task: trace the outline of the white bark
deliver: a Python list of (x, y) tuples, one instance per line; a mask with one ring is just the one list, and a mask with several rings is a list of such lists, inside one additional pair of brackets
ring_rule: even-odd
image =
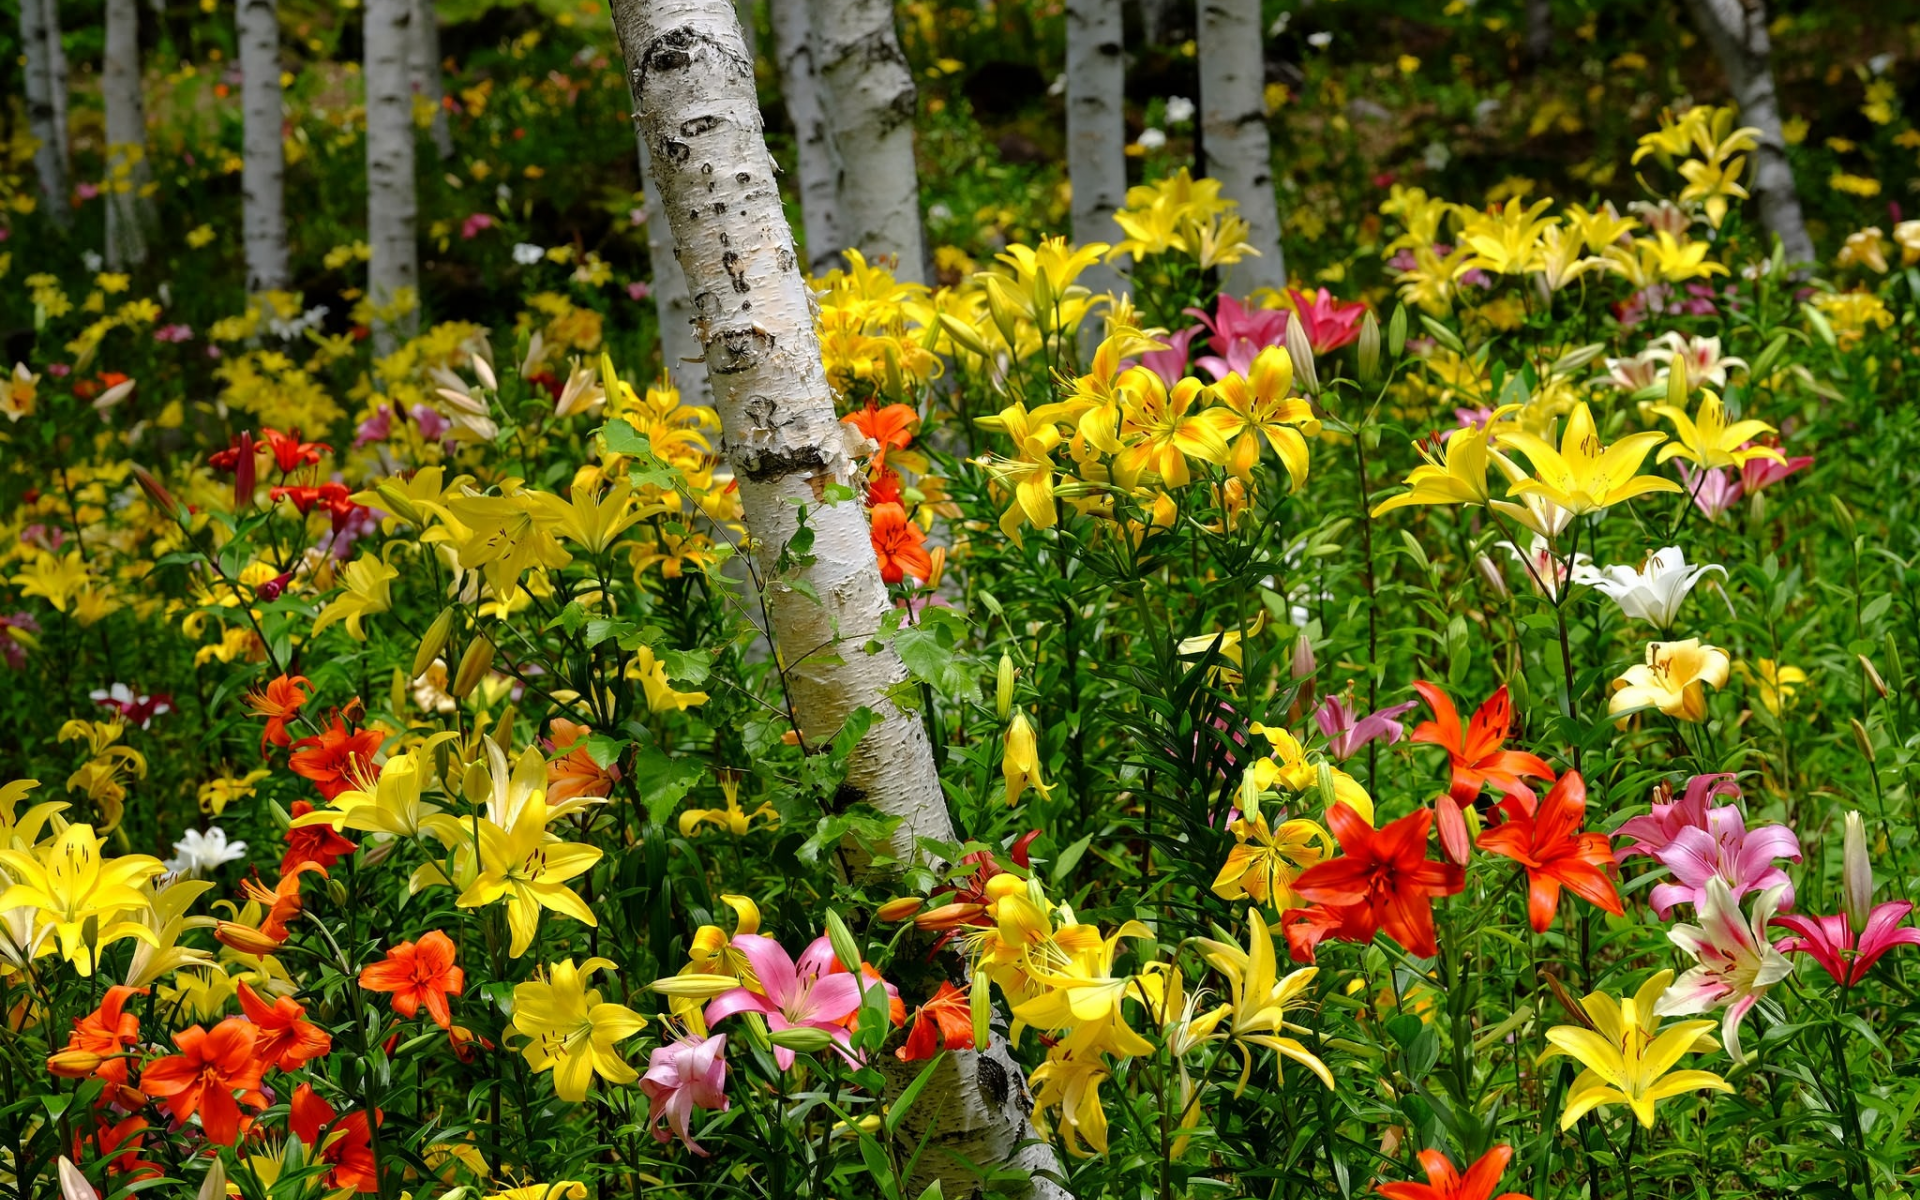
[(1764, 0), (1686, 0), (1694, 21), (1718, 58), (1740, 110), (1740, 122), (1761, 131), (1751, 191), (1759, 205), (1765, 227), (1781, 239), (1789, 263), (1808, 264), (1814, 262), (1814, 250), (1802, 213), (1782, 131), (1778, 100), (1770, 67), (1770, 44)]
[[(643, 139), (693, 302), (723, 430), (719, 451), (734, 471), (766, 588), (774, 639), (784, 655), (794, 717), (806, 746), (820, 746), (862, 705), (878, 716), (849, 759), (841, 797), (901, 818), (893, 849), (903, 861), (920, 858), (915, 838), (955, 839), (926, 733), (917, 715), (899, 710), (886, 696), (907, 674), (892, 649), (864, 650), (891, 607), (858, 502), (822, 503), (830, 484), (857, 490), (857, 470), (824, 373), (810, 294), (802, 278), (762, 129), (750, 62), (729, 0), (613, 0), (613, 18), (623, 46)], [(919, 1101), (942, 1115), (908, 1195), (955, 1167), (950, 1154), (1057, 1170), (1051, 1151), (1039, 1143), (1012, 1150), (1032, 1134), (1025, 1088), (1003, 1049), (954, 1056), (949, 1078)], [(783, 576), (775, 563), (795, 533), (803, 504), (814, 536), (811, 562)], [(1031, 1193), (1055, 1198), (1064, 1194), (1039, 1180)]]
[(243, 173), (243, 227), (249, 293), (287, 289), (290, 280), (284, 198), (283, 98), (277, 0), (239, 0), (238, 31), (244, 129)]
[[(1123, 111), (1125, 70), (1121, 0), (1068, 0), (1066, 18), (1066, 63), (1068, 162), (1071, 187), (1072, 239), (1077, 243), (1116, 243), (1122, 235), (1112, 216), (1124, 204), (1126, 188), (1125, 136)], [(1086, 270), (1079, 281), (1097, 294), (1122, 290), (1117, 264), (1101, 262)], [(1086, 322), (1088, 336), (1098, 336), (1098, 322)]]
[(146, 134), (141, 89), (138, 0), (106, 0), (102, 86), (107, 147), (106, 176), (102, 185), (106, 195), (106, 260), (115, 271), (145, 262), (151, 205), (142, 191), (152, 176), (146, 156)]
[(781, 91), (797, 142), (797, 173), (808, 271), (817, 277), (837, 265), (843, 244), (839, 234), (837, 184), (839, 169), (822, 102), (819, 78), (811, 41), (810, 0), (770, 0), (774, 42), (774, 56), (779, 70)]
[(54, 47), (58, 45), (58, 27), (49, 29), (49, 19), (57, 21), (57, 15), (51, 12), (53, 0), (20, 0), (20, 24), (25, 76), (24, 81), (30, 132), (37, 143), (34, 161), (41, 192), (40, 203), (54, 222), (64, 227), (71, 221), (64, 127), (60, 119), (65, 104), (56, 105), (53, 67)]
[(449, 117), (444, 102), (445, 93), (442, 71), (442, 57), (439, 21), (433, 0), (415, 0), (413, 19), (414, 35), (409, 48), (415, 88), (431, 107), (430, 135), (439, 158), (444, 161), (450, 159), (454, 153)]
[(757, 62), (759, 50), (757, 39), (756, 0), (735, 0), (736, 14), (749, 63)]
[(893, 257), (898, 278), (924, 283), (926, 273), (913, 138), (918, 93), (897, 37), (891, 0), (812, 0), (812, 42), (821, 81), (823, 104), (840, 163), (837, 187), (840, 232), (847, 245), (860, 250), (869, 258)]
[(64, 174), (70, 181), (72, 176), (71, 127), (69, 119), (70, 75), (58, 10), (58, 0), (40, 0), (46, 24), (51, 95), (60, 162)]
[[(647, 143), (636, 127), (639, 167), (643, 190), (651, 280), (663, 365), (679, 392), (683, 404), (712, 407), (713, 399), (705, 358), (705, 350), (696, 331), (694, 312), (684, 273), (675, 254), (672, 233), (653, 179)], [(635, 98), (636, 120), (639, 99)]]
[(1228, 288), (1238, 296), (1263, 287), (1283, 289), (1288, 281), (1280, 246), (1280, 232), (1264, 98), (1264, 38), (1260, 0), (1199, 0), (1198, 61), (1200, 65), (1201, 128), (1206, 174), (1220, 181), (1222, 195), (1237, 202), (1240, 216), (1249, 223), (1248, 242), (1260, 253), (1227, 269)]
[(1544, 62), (1552, 47), (1553, 33), (1552, 8), (1551, 0), (1526, 0), (1526, 56), (1530, 64), (1537, 66)]
[(414, 0), (366, 0), (363, 73), (366, 93), (368, 201), (369, 297), (376, 309), (391, 311), (402, 300), (409, 306), (392, 319), (375, 320), (374, 331), (375, 354), (389, 354), (418, 327), (417, 201), (415, 171), (416, 146), (408, 56), (412, 35)]

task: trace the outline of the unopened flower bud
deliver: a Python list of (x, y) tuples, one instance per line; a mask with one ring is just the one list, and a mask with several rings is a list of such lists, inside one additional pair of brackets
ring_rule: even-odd
[(253, 927), (231, 921), (221, 921), (216, 925), (214, 937), (224, 945), (241, 953), (256, 956), (266, 956), (276, 953), (282, 942)]
[(837, 958), (849, 972), (859, 972), (863, 958), (855, 937), (837, 911), (830, 909), (826, 913), (825, 922), (826, 934)]
[(159, 480), (142, 466), (135, 464), (130, 467), (137, 483), (143, 492), (159, 512), (170, 519), (179, 520), (183, 514), (179, 503)]
[(1296, 638), (1291, 661), (1291, 675), (1294, 680), (1302, 680), (1313, 676), (1317, 669), (1317, 661), (1311, 643), (1306, 634), (1302, 633)]
[(1407, 333), (1407, 311), (1404, 305), (1398, 305), (1388, 323), (1386, 348), (1390, 357), (1397, 360), (1403, 352)]
[(336, 877), (329, 877), (326, 882), (326, 890), (330, 900), (335, 906), (345, 906), (349, 898), (347, 890), (343, 881)]
[(1313, 350), (1303, 323), (1299, 319), (1289, 318), (1285, 329), (1284, 344), (1292, 364), (1295, 384), (1300, 393), (1310, 398), (1317, 398), (1320, 390)]
[(1675, 352), (1670, 361), (1667, 402), (1672, 407), (1681, 411), (1686, 410), (1689, 391), (1689, 381), (1685, 358), (1679, 352)]
[(384, 482), (376, 486), (375, 490), (390, 513), (414, 526), (423, 526), (427, 523), (420, 510), (407, 495), (392, 483)]
[(1872, 908), (1871, 899), (1873, 888), (1872, 870), (1863, 819), (1857, 811), (1851, 811), (1845, 816), (1843, 860), (1843, 909), (1856, 935), (1865, 929)]
[(1870, 733), (1858, 719), (1850, 718), (1850, 723), (1856, 746), (1862, 755), (1870, 764), (1877, 761)]
[(454, 607), (448, 606), (441, 611), (423, 637), (412, 664), (411, 679), (418, 679), (425, 674), (444, 649), (451, 632), (455, 613)]
[(47, 1071), (60, 1078), (79, 1079), (91, 1076), (103, 1063), (102, 1055), (82, 1049), (67, 1049), (54, 1054), (47, 1059)]
[(475, 689), (491, 668), (494, 655), (494, 646), (483, 634), (472, 639), (461, 659), (450, 692), (457, 699), (464, 699)]
[(904, 896), (887, 901), (876, 909), (875, 915), (878, 920), (891, 923), (903, 921), (912, 917), (925, 906), (925, 898), (917, 896)]
[(833, 1037), (823, 1030), (809, 1026), (801, 1026), (771, 1032), (770, 1039), (774, 1045), (799, 1052), (813, 1053), (829, 1048), (834, 1042)]
[(280, 805), (278, 801), (268, 800), (270, 817), (282, 837), (291, 831), (292, 825), (292, 818), (288, 811)]
[(1011, 656), (1003, 652), (998, 666), (996, 682), (996, 710), (999, 720), (1006, 721), (1010, 715), (1013, 701), (1016, 672)]
[(1381, 332), (1377, 319), (1369, 309), (1363, 317), (1356, 346), (1356, 371), (1358, 380), (1363, 384), (1373, 384), (1379, 376), (1381, 348)]
[(1890, 692), (1888, 687), (1870, 660), (1863, 654), (1858, 656), (1861, 665), (1870, 683), (1883, 700), (1889, 698)]

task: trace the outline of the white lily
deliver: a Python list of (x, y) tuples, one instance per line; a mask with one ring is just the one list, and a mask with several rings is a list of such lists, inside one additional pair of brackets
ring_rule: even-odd
[(1680, 547), (1667, 547), (1655, 553), (1641, 567), (1615, 566), (1596, 568), (1586, 565), (1575, 565), (1574, 582), (1595, 588), (1613, 599), (1630, 619), (1643, 620), (1662, 630), (1671, 628), (1681, 603), (1704, 574), (1718, 570), (1725, 577), (1725, 568), (1717, 564), (1688, 565)]

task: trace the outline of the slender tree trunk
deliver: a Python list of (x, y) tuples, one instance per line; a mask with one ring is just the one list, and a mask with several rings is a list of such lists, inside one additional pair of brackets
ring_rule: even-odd
[(779, 71), (782, 96), (796, 136), (797, 168), (807, 264), (810, 274), (821, 275), (836, 265), (843, 245), (839, 232), (837, 188), (838, 166), (821, 99), (820, 82), (811, 43), (810, 0), (770, 0), (775, 56)]
[(387, 355), (418, 328), (416, 145), (408, 55), (412, 36), (414, 0), (366, 0), (363, 73), (366, 91), (369, 271), (369, 298), (376, 312), (373, 325), (375, 354)]
[(44, 18), (48, 50), (48, 59), (55, 132), (62, 171), (70, 182), (72, 177), (71, 128), (69, 117), (70, 89), (70, 74), (59, 15), (58, 0), (39, 0)]
[(1228, 287), (1241, 296), (1261, 287), (1283, 289), (1288, 279), (1280, 247), (1280, 232), (1264, 97), (1264, 38), (1260, 0), (1200, 0), (1198, 22), (1202, 134), (1206, 174), (1220, 181), (1222, 195), (1237, 202), (1240, 216), (1249, 223), (1248, 242), (1260, 253), (1228, 268)]
[[(1075, 243), (1116, 242), (1122, 235), (1112, 216), (1124, 204), (1126, 188), (1125, 138), (1123, 100), (1125, 77), (1122, 0), (1067, 0), (1066, 61), (1068, 160), (1071, 189), (1072, 235)], [(1116, 266), (1103, 262), (1087, 269), (1080, 281), (1096, 294), (1122, 290)], [(1097, 337), (1098, 323), (1087, 322), (1083, 331)]]
[(1686, 0), (1694, 20), (1719, 60), (1739, 109), (1741, 122), (1760, 131), (1752, 189), (1766, 228), (1781, 239), (1789, 263), (1806, 264), (1814, 262), (1814, 249), (1804, 221), (1786, 149), (1776, 91), (1770, 67), (1770, 44), (1764, 0)]
[(431, 108), (430, 134), (439, 158), (443, 161), (453, 158), (454, 150), (448, 113), (446, 109), (439, 21), (433, 0), (414, 0), (414, 36), (409, 47), (415, 87)]
[(645, 137), (637, 137), (640, 174), (643, 186), (652, 293), (655, 307), (663, 365), (685, 404), (712, 407), (713, 396), (705, 360), (705, 350), (696, 331), (694, 310), (684, 274), (676, 254), (671, 230), (654, 181)]
[(66, 139), (58, 117), (65, 105), (56, 105), (53, 68), (54, 46), (58, 44), (58, 30), (48, 28), (52, 0), (20, 0), (20, 26), (24, 60), (24, 87), (30, 132), (37, 144), (34, 161), (44, 209), (55, 223), (63, 228), (71, 222), (70, 192), (64, 146)]
[(143, 190), (152, 176), (146, 157), (146, 134), (141, 89), (138, 0), (106, 0), (102, 81), (107, 149), (106, 191), (106, 260), (116, 270), (144, 264), (147, 254), (147, 235), (150, 224), (150, 202)]
[[(859, 707), (868, 707), (877, 717), (848, 760), (844, 792), (900, 819), (893, 850), (904, 862), (921, 859), (916, 838), (955, 839), (924, 726), (887, 697), (907, 673), (892, 649), (865, 650), (891, 605), (872, 549), (866, 518), (857, 501), (822, 502), (828, 486), (856, 488), (857, 470), (823, 370), (811, 296), (801, 275), (762, 129), (750, 64), (729, 0), (613, 0), (613, 14), (637, 102), (638, 121), (692, 298), (723, 430), (720, 449), (739, 481), (746, 522), (757, 548), (776, 645), (783, 649), (794, 719), (805, 746), (819, 746)], [(913, 1111), (943, 1114), (906, 1194), (916, 1194), (937, 1176), (949, 1176), (948, 1195), (966, 1195), (965, 1175), (951, 1156), (1058, 1170), (1044, 1143), (1013, 1149), (1032, 1135), (1029, 1097), (1002, 1045), (983, 1052), (952, 1055), (948, 1078), (930, 1087)], [(796, 532), (803, 505), (813, 540), (807, 564), (782, 572), (777, 564)], [(1064, 1194), (1040, 1180), (1031, 1193), (1055, 1198)]]
[(1551, 0), (1526, 0), (1526, 36), (1525, 47), (1527, 63), (1536, 67), (1544, 63), (1552, 47), (1553, 29)]
[(243, 188), (243, 224), (249, 293), (287, 289), (290, 281), (284, 199), (283, 105), (277, 0), (240, 0), (238, 12), (239, 53), (242, 75), (242, 101), (244, 121)]
[(837, 183), (840, 234), (847, 244), (871, 258), (892, 256), (897, 277), (923, 283), (926, 274), (913, 139), (918, 94), (897, 37), (891, 0), (811, 0), (812, 42), (822, 83), (823, 106), (841, 165)]

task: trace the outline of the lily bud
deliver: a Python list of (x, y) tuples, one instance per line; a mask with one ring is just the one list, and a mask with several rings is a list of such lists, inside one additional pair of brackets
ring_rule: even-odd
[(1686, 410), (1689, 391), (1689, 382), (1685, 359), (1679, 352), (1675, 352), (1670, 362), (1667, 401), (1670, 406), (1682, 411)]
[(412, 664), (411, 679), (417, 679), (425, 674), (444, 649), (451, 632), (456, 609), (449, 605), (440, 612), (423, 637)]
[(464, 699), (475, 689), (491, 668), (494, 655), (494, 645), (482, 634), (473, 638), (462, 657), (451, 688), (451, 694), (457, 699)]
[(1870, 683), (1883, 700), (1889, 698), (1890, 692), (1888, 687), (1870, 660), (1863, 654), (1857, 656), (1864, 671)]
[(420, 510), (404, 492), (390, 482), (383, 482), (374, 488), (389, 512), (410, 524), (423, 527), (427, 522)]
[(292, 818), (288, 811), (280, 805), (278, 801), (269, 800), (269, 807), (270, 817), (279, 832), (283, 836), (290, 832), (292, 825)]
[(60, 1186), (60, 1200), (99, 1200), (99, 1194), (87, 1180), (84, 1174), (69, 1158), (63, 1156), (59, 1159), (57, 1172)]
[(463, 771), (460, 787), (461, 793), (470, 804), (477, 805), (484, 803), (491, 793), (491, 777), (484, 759), (477, 756), (473, 761), (467, 763)]
[(1363, 318), (1356, 346), (1356, 372), (1358, 380), (1363, 384), (1373, 384), (1378, 377), (1380, 366), (1381, 344), (1381, 332), (1377, 319), (1369, 308)]
[(770, 1034), (770, 1041), (776, 1046), (800, 1052), (813, 1053), (828, 1049), (834, 1042), (833, 1037), (823, 1030), (808, 1026), (801, 1026), (775, 1031)]
[(329, 877), (326, 882), (326, 890), (330, 900), (335, 906), (344, 906), (350, 897), (343, 881), (336, 877)]
[(215, 929), (215, 938), (223, 944), (243, 954), (258, 956), (267, 956), (276, 953), (281, 946), (281, 941), (272, 937), (253, 927), (231, 921), (219, 921)]
[(471, 360), (473, 369), (481, 384), (490, 391), (498, 391), (498, 383), (491, 364), (480, 354), (476, 352), (472, 356)]
[(1845, 817), (1843, 861), (1843, 911), (1856, 935), (1865, 928), (1872, 907), (1871, 900), (1873, 885), (1872, 871), (1863, 819), (1858, 811), (1850, 811)]
[(1390, 319), (1387, 331), (1387, 352), (1396, 361), (1403, 353), (1407, 330), (1407, 311), (1404, 305), (1398, 305)]
[(931, 568), (924, 587), (928, 590), (937, 590), (943, 577), (948, 553), (946, 546), (936, 546), (931, 549), (929, 553)]
[(130, 468), (140, 488), (154, 506), (164, 515), (170, 519), (178, 521), (183, 516), (183, 511), (179, 503), (159, 480), (143, 467), (136, 464)]
[(904, 921), (918, 913), (925, 906), (925, 898), (917, 896), (906, 896), (889, 900), (878, 907), (875, 913), (876, 919), (890, 923)]
[(996, 682), (996, 711), (1000, 720), (1005, 721), (1010, 716), (1012, 705), (1016, 672), (1009, 654), (1003, 652), (998, 667)]
[(212, 1160), (210, 1167), (196, 1196), (196, 1200), (223, 1200), (228, 1194), (228, 1182), (223, 1160), (216, 1155)]
[(1877, 762), (1870, 734), (1863, 724), (1858, 719), (1850, 718), (1850, 723), (1856, 746), (1866, 760), (1870, 763)]
[(1460, 805), (1448, 794), (1442, 794), (1434, 800), (1437, 827), (1442, 850), (1448, 859), (1456, 865), (1464, 867), (1469, 861), (1472, 845), (1466, 820)]
[(863, 958), (853, 933), (836, 911), (830, 908), (827, 912), (825, 922), (827, 936), (837, 958), (848, 971), (856, 974), (860, 971)]
[(1317, 668), (1317, 662), (1311, 643), (1303, 632), (1296, 638), (1291, 661), (1291, 676), (1296, 681), (1305, 679), (1315, 675)]
[(1285, 329), (1284, 344), (1292, 364), (1296, 387), (1304, 395), (1310, 398), (1317, 398), (1320, 390), (1313, 350), (1303, 323), (1299, 320), (1290, 318)]
[(91, 1076), (103, 1063), (102, 1055), (81, 1049), (67, 1049), (54, 1054), (47, 1059), (47, 1069), (49, 1073), (62, 1078), (79, 1079)]

